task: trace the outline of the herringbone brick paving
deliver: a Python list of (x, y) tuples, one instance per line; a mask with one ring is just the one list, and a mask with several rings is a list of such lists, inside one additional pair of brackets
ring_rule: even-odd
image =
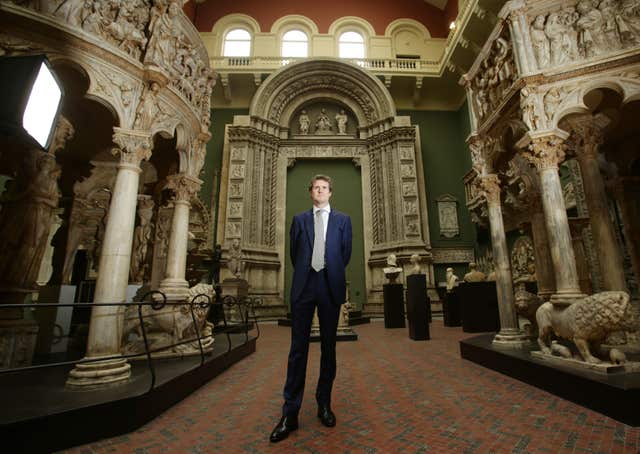
[(263, 324), (256, 353), (239, 363), (142, 428), (132, 433), (80, 447), (70, 451), (84, 454), (113, 452), (150, 453), (176, 452), (195, 453), (259, 453), (263, 452), (358, 453), (640, 453), (640, 428), (634, 428), (523, 383), (460, 358), (458, 341), (469, 336), (458, 328), (446, 328), (436, 319), (431, 326), (431, 341), (416, 342), (409, 339), (406, 329), (385, 329), (380, 321), (355, 327), (359, 341), (338, 343), (338, 375), (335, 383), (332, 405), (339, 422), (333, 430), (322, 426), (315, 415), (314, 392), (319, 370), (319, 344), (311, 344), (305, 398), (300, 416), (300, 428), (286, 440), (275, 445), (269, 443), (268, 435), (279, 418), (290, 333), (288, 328)]

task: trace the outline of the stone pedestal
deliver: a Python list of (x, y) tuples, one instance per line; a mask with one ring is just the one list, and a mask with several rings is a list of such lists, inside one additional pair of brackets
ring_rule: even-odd
[(426, 284), (426, 275), (422, 274), (416, 274), (407, 276), (407, 318), (409, 326), (409, 337), (413, 340), (430, 340), (429, 319), (430, 312), (429, 309), (429, 299), (427, 295)]
[(228, 296), (232, 296), (236, 298), (240, 298), (248, 296), (248, 290), (249, 286), (247, 281), (245, 279), (237, 278), (228, 278), (224, 279), (220, 286), (222, 290), (222, 297)]
[(384, 306), (384, 320), (385, 328), (405, 328), (404, 305), (404, 289), (402, 284), (383, 284)]

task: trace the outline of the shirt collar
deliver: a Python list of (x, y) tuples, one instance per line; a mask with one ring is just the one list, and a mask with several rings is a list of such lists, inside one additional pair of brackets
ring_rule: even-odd
[(318, 208), (320, 207), (313, 206), (313, 213), (314, 215), (318, 212), (316, 211), (322, 210), (327, 211), (325, 212), (330, 213), (331, 209), (329, 204), (323, 208)]

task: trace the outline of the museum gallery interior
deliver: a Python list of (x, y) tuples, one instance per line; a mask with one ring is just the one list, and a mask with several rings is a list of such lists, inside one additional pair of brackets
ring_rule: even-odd
[[(287, 450), (321, 452), (640, 452), (640, 131), (640, 0), (383, 0), (261, 2), (250, 0), (0, 0), (0, 359), (1, 433), (11, 452), (47, 452), (90, 444), (87, 451), (262, 452), (279, 414), (291, 328), (289, 229), (294, 215), (310, 208), (309, 180), (321, 173), (333, 178), (331, 205), (352, 217), (353, 248), (338, 328), (338, 366), (333, 405), (339, 425), (326, 431), (313, 416), (313, 393), (308, 390), (298, 431), (283, 444)], [(320, 345), (312, 343), (308, 380), (315, 380)], [(312, 325), (312, 342), (318, 336), (317, 318)]]

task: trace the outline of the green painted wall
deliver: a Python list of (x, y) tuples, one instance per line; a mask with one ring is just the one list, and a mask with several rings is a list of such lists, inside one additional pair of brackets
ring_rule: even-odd
[[(462, 177), (471, 169), (470, 155), (465, 141), (470, 132), (467, 104), (463, 104), (458, 111), (398, 111), (398, 115), (403, 115), (411, 117), (411, 123), (419, 126), (425, 182), (428, 200), (430, 239), (432, 247), (474, 247), (476, 243), (476, 232), (465, 204), (466, 201)], [(460, 229), (460, 235), (454, 238), (445, 238), (440, 236), (436, 199), (443, 194), (453, 195), (458, 201), (458, 218)], [(446, 265), (436, 265), (434, 269), (436, 282), (444, 282)], [(452, 266), (457, 274), (466, 272), (466, 266)]]
[(332, 178), (332, 196), (330, 202), (331, 208), (344, 212), (351, 217), (353, 230), (352, 251), (351, 261), (347, 268), (347, 280), (350, 284), (351, 303), (355, 305), (354, 310), (361, 310), (366, 296), (364, 264), (363, 219), (361, 180), (360, 170), (349, 160), (303, 160), (297, 159), (294, 167), (288, 169), (286, 203), (286, 229), (285, 254), (286, 258), (285, 279), (285, 300), (289, 302), (290, 289), (293, 270), (289, 257), (289, 228), (294, 215), (312, 208), (308, 190), (308, 185), (311, 178), (317, 174), (326, 174)]

